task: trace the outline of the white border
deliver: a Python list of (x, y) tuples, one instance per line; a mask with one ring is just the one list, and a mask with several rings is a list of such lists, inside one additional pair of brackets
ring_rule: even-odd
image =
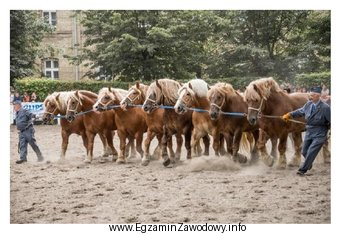
[[(138, 1), (124, 0), (80, 0), (58, 1), (11, 0), (1, 3), (0, 15), (1, 33), (2, 37), (1, 44), (1, 64), (0, 69), (1, 79), (0, 92), (4, 110), (9, 109), (9, 15), (9, 9), (54, 9), (58, 10), (65, 9), (168, 9), (172, 10), (179, 9), (225, 9), (234, 10), (281, 9), (286, 10), (293, 9), (332, 10), (332, 85), (331, 89), (332, 97), (332, 127), (333, 131), (332, 136), (332, 203), (332, 225), (248, 225), (248, 231), (259, 233), (288, 232), (296, 233), (300, 232), (305, 233), (312, 231), (322, 233), (330, 233), (339, 226), (340, 192), (340, 184), (338, 180), (340, 177), (340, 158), (338, 154), (339, 150), (336, 139), (341, 139), (338, 132), (339, 126), (339, 113), (337, 113), (337, 107), (341, 92), (338, 91), (341, 77), (340, 70), (340, 46), (341, 40), (339, 31), (341, 19), (340, 18), (341, 13), (340, 8), (335, 4), (339, 1), (327, 0), (288, 0), (284, 1), (254, 0), (211, 0), (207, 1), (193, 0), (174, 0), (170, 1), (160, 0), (142, 0)], [(9, 184), (10, 179), (9, 160), (9, 119), (8, 115), (3, 115), (0, 122), (1, 136), (1, 148), (5, 150), (0, 162), (1, 202), (0, 220), (3, 231), (7, 233), (45, 233), (67, 231), (67, 232), (88, 233), (108, 232), (108, 225), (52, 225), (9, 225), (10, 206), (9, 193), (10, 189)]]

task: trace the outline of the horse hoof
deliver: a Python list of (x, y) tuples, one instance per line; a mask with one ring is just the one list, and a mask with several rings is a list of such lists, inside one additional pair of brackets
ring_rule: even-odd
[(165, 167), (169, 166), (169, 165), (171, 162), (170, 158), (166, 158), (168, 159), (164, 160), (163, 164)]
[(126, 160), (121, 158), (119, 158), (115, 161), (117, 162), (115, 163), (122, 164), (126, 163)]
[(247, 157), (243, 155), (239, 155), (239, 163), (245, 164), (247, 161)]
[(105, 157), (109, 157), (109, 153), (104, 153), (100, 156)]
[(142, 163), (140, 163), (144, 166), (147, 166), (148, 165), (150, 161), (148, 159), (146, 160), (142, 160)]
[(91, 160), (86, 159), (85, 158), (84, 163), (91, 163)]
[(276, 169), (280, 170), (284, 170), (286, 167), (286, 165), (280, 164), (278, 164), (276, 168)]

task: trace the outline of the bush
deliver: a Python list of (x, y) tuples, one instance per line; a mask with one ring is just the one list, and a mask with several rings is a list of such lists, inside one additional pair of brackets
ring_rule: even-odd
[(64, 91), (81, 90), (88, 90), (97, 93), (101, 88), (106, 87), (113, 87), (117, 88), (128, 89), (130, 83), (126, 82), (114, 81), (115, 82), (92, 81), (69, 81), (53, 80), (45, 78), (27, 78), (23, 79), (14, 81), (14, 87), (21, 95), (25, 92), (31, 93), (35, 91), (39, 99), (39, 101), (43, 101), (49, 93)]
[(295, 86), (298, 87), (303, 87), (308, 88), (314, 86), (322, 86), (322, 84), (324, 84), (328, 87), (331, 87), (331, 73), (329, 72), (323, 72), (319, 73), (311, 73), (307, 74), (305, 73), (296, 75), (295, 78)]

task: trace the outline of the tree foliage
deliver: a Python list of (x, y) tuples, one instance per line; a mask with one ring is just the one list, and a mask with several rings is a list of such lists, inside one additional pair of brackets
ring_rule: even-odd
[(83, 54), (75, 59), (86, 61), (91, 68), (102, 67), (96, 72), (91, 72), (90, 76), (97, 77), (99, 71), (109, 76), (124, 80), (150, 80), (163, 77), (170, 77), (178, 79), (184, 79), (196, 76), (214, 79), (226, 77), (251, 77), (272, 76), (282, 79), (294, 79), (295, 75), (304, 73), (330, 71), (330, 11), (263, 11), (87, 11), (82, 13), (82, 23), (86, 28), (85, 33), (87, 37)]
[(34, 62), (38, 53), (39, 49), (40, 43), (44, 36), (47, 32), (51, 32), (52, 29), (49, 25), (45, 24), (43, 20), (36, 11), (18, 10), (11, 10), (10, 13), (10, 79), (12, 84), (14, 79), (29, 76), (33, 74)]

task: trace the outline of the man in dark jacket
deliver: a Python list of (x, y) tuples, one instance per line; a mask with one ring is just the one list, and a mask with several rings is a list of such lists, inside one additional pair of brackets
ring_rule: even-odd
[(301, 108), (283, 115), (283, 119), (287, 121), (291, 118), (302, 117), (304, 116), (306, 121), (306, 132), (304, 141), (302, 149), (302, 154), (305, 158), (305, 162), (300, 167), (297, 174), (303, 176), (307, 171), (311, 169), (314, 161), (318, 153), (325, 142), (327, 138), (327, 134), (330, 127), (331, 117), (330, 106), (324, 102), (320, 100), (322, 88), (318, 87), (314, 87), (310, 90), (309, 97), (309, 101)]
[(32, 118), (34, 118), (34, 114), (23, 108), (22, 108), (20, 100), (15, 102), (16, 120), (16, 124), (17, 128), (19, 131), (19, 141), (20, 159), (16, 161), (17, 165), (22, 163), (27, 162), (27, 144), (29, 143), (37, 155), (38, 159), (38, 162), (43, 161), (43, 157), (41, 152), (36, 142), (36, 140), (34, 136), (35, 131), (33, 127), (33, 123)]

